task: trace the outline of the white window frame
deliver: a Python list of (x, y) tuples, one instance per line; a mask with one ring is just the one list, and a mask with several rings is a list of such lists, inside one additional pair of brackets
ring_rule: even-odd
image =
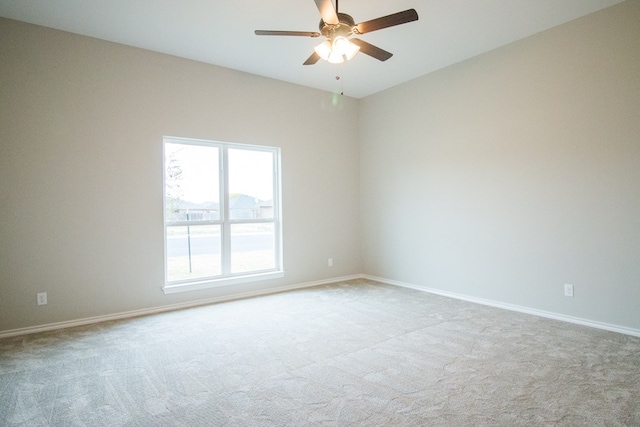
[[(280, 166), (280, 149), (276, 147), (214, 141), (176, 137), (164, 136), (163, 141), (163, 214), (164, 244), (164, 285), (163, 290), (165, 294), (210, 288), (284, 277), (282, 249), (281, 191)], [(218, 148), (218, 166), (220, 193), (220, 219), (216, 220), (180, 221), (168, 221), (166, 217), (166, 177), (164, 172), (166, 168), (164, 152), (166, 143), (214, 147)], [(273, 213), (272, 218), (240, 219), (231, 219), (229, 208), (228, 149), (234, 149), (269, 152), (273, 154)], [(169, 281), (167, 267), (167, 234), (168, 227), (183, 226), (188, 225), (219, 225), (221, 229), (221, 254), (222, 270), (221, 275)], [(235, 224), (256, 224), (259, 223), (273, 223), (274, 233), (275, 267), (271, 269), (237, 273), (231, 273), (231, 226)]]

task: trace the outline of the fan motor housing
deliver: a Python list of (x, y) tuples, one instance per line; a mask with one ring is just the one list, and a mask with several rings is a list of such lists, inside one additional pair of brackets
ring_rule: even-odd
[(352, 34), (355, 23), (354, 19), (350, 15), (342, 13), (337, 13), (339, 23), (334, 25), (328, 24), (322, 20), (320, 21), (319, 26), (320, 31), (322, 35), (330, 39), (337, 37), (347, 37)]

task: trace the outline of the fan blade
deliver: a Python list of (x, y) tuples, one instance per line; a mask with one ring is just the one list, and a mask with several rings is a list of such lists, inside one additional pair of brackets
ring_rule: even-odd
[(398, 25), (418, 20), (418, 15), (415, 9), (411, 9), (393, 14), (357, 24), (354, 32), (358, 34), (363, 34), (374, 31)]
[(361, 52), (372, 57), (381, 61), (385, 61), (392, 57), (393, 54), (371, 44), (359, 39), (351, 38), (350, 41), (351, 42), (359, 47)]
[(312, 65), (318, 62), (318, 61), (321, 57), (314, 51), (312, 55), (302, 64), (305, 65)]
[(314, 37), (319, 37), (321, 34), (317, 32), (290, 31), (283, 31), (261, 30), (256, 30), (253, 32), (257, 35), (262, 36), (268, 35), (266, 36), (293, 36)]
[(333, 5), (332, 0), (314, 0), (319, 11), (322, 19), (325, 23), (333, 25), (339, 24), (339, 20), (335, 9)]

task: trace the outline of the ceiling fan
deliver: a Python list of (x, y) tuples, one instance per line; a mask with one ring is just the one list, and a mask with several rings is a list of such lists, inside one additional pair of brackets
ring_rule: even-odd
[(357, 38), (349, 38), (353, 35), (358, 35), (418, 20), (418, 15), (415, 9), (411, 9), (356, 24), (354, 20), (350, 15), (338, 12), (338, 0), (334, 9), (332, 0), (314, 0), (321, 16), (319, 27), (320, 32), (290, 31), (255, 30), (255, 35), (318, 37), (323, 36), (327, 39), (315, 48), (311, 56), (302, 65), (311, 65), (323, 59), (331, 63), (341, 63), (350, 59), (359, 51), (381, 61), (387, 61), (393, 54)]

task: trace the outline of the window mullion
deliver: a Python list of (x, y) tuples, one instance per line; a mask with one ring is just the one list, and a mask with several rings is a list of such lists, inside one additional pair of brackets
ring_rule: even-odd
[(221, 221), (213, 220), (192, 220), (188, 221), (187, 220), (183, 221), (167, 221), (166, 224), (167, 227), (187, 226), (206, 225), (216, 225), (221, 224)]
[(280, 163), (280, 159), (278, 155), (273, 155), (273, 179), (272, 183), (274, 191), (273, 192), (273, 211), (274, 229), (276, 242), (275, 245), (276, 247), (275, 260), (277, 268), (282, 269), (283, 264), (282, 259), (283, 255), (282, 250), (282, 235), (281, 200), (281, 190)]
[(220, 161), (220, 180), (219, 178), (220, 185), (222, 209), (222, 274), (226, 276), (231, 273), (231, 233), (230, 218), (229, 195), (228, 151), (226, 145), (220, 148), (221, 152)]

